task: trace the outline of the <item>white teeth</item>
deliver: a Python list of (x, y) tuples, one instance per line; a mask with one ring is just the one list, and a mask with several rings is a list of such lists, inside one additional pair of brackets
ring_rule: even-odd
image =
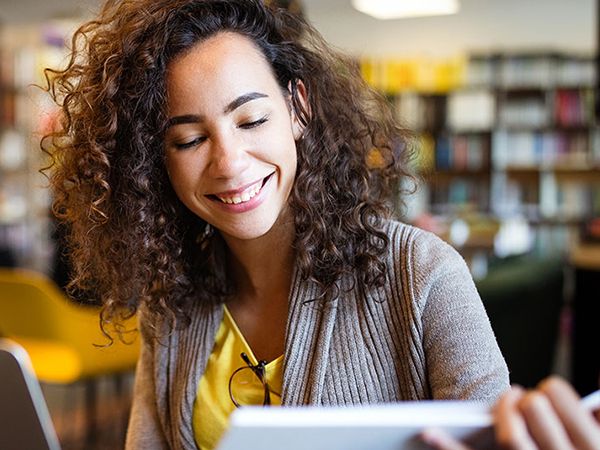
[(232, 197), (225, 197), (217, 196), (223, 203), (230, 204), (237, 204), (247, 202), (260, 192), (262, 185), (262, 181), (252, 186), (248, 189), (240, 194), (238, 194)]

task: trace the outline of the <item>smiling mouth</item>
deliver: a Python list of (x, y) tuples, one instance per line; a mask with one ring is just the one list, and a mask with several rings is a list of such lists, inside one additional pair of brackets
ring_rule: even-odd
[(243, 191), (237, 192), (234, 194), (211, 194), (207, 196), (212, 200), (227, 204), (240, 204), (248, 202), (258, 194), (273, 175), (274, 172), (269, 175), (261, 180), (249, 186), (245, 189)]

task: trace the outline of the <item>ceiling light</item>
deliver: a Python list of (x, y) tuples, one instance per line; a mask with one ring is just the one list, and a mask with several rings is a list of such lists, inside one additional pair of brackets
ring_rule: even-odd
[(378, 19), (392, 19), (412, 17), (455, 14), (459, 9), (459, 5), (458, 0), (352, 0), (352, 4), (355, 9)]

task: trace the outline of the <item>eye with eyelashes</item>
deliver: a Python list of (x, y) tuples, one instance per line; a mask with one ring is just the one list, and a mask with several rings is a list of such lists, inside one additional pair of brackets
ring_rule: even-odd
[(250, 129), (255, 128), (259, 126), (268, 121), (268, 116), (265, 116), (261, 118), (256, 120), (244, 123), (238, 126), (239, 128), (246, 129)]
[(206, 136), (200, 136), (193, 139), (193, 140), (182, 143), (175, 143), (173, 144), (175, 148), (179, 150), (183, 150), (198, 146), (206, 140)]
[[(191, 148), (196, 147), (202, 144), (208, 138), (205, 136), (198, 136), (191, 140), (185, 142), (179, 143), (173, 143), (174, 147), (179, 150), (183, 150)], [(249, 130), (258, 127), (263, 124), (269, 120), (269, 116), (265, 116), (253, 121), (241, 123), (238, 128), (245, 130)]]

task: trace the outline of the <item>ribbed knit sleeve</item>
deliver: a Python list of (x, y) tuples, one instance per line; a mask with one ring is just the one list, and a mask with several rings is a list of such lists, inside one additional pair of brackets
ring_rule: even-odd
[(428, 379), (432, 398), (485, 400), (494, 401), (509, 385), (508, 370), (495, 338), (487, 315), (465, 261), (451, 246), (432, 234), (419, 230), (410, 245), (410, 280), (412, 301), (416, 304), (422, 329), (423, 346)]
[(154, 362), (155, 356), (154, 339), (150, 336), (143, 311), (137, 316), (142, 318), (139, 325), (142, 342), (140, 356), (137, 363), (132, 406), (127, 432), (125, 450), (135, 450), (150, 449), (161, 450), (170, 448), (167, 444), (163, 426), (166, 419), (163, 409), (158, 406), (159, 399), (156, 395), (155, 382), (156, 371)]
[(147, 332), (147, 316), (141, 315), (141, 329), (144, 339), (141, 353), (136, 372), (133, 403), (126, 445), (126, 450), (196, 450), (191, 418), (199, 380), (204, 372), (214, 341), (215, 334), (222, 319), (223, 309), (222, 305), (215, 305), (198, 301), (194, 303), (190, 313), (191, 323), (186, 327), (165, 328), (157, 340)]

